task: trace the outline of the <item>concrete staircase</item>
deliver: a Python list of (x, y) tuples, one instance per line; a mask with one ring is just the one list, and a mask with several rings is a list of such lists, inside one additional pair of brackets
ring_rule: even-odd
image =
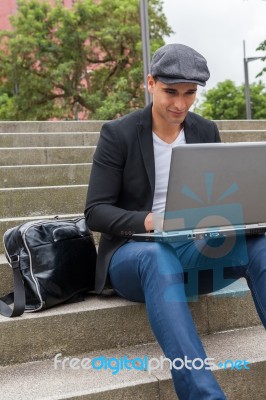
[[(145, 370), (123, 370), (114, 375), (110, 369), (100, 370), (79, 368), (73, 369), (66, 363), (65, 368), (59, 362), (56, 370), (53, 357), (60, 352), (63, 357), (95, 358), (100, 356), (120, 358), (126, 356), (130, 359), (160, 357), (162, 353), (155, 340), (146, 317), (145, 305), (122, 300), (107, 290), (102, 296), (91, 295), (83, 302), (61, 306), (37, 313), (28, 313), (15, 319), (0, 318), (0, 400), (11, 400), (85, 399), (94, 400), (169, 400), (176, 399), (168, 369), (149, 371)], [(92, 159), (102, 122), (69, 122), (0, 122), (0, 236), (7, 229), (29, 220), (47, 219), (58, 215), (62, 217), (74, 217), (83, 213), (85, 198)], [(216, 363), (228, 360), (247, 360), (251, 370), (214, 368), (214, 372), (229, 400), (266, 400), (266, 334), (257, 316), (249, 290), (244, 282), (239, 281), (221, 291), (200, 297), (199, 301), (189, 304), (209, 357), (214, 358)], [(266, 121), (217, 121), (224, 141), (257, 141), (266, 140)], [(0, 244), (0, 296), (12, 290), (12, 277)], [(72, 360), (73, 366), (78, 361)]]

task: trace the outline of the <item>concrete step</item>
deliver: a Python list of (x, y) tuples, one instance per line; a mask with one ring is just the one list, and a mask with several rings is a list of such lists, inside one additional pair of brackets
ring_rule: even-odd
[[(16, 147), (14, 148), (47, 147), (59, 147), (96, 146), (99, 138), (99, 132), (69, 132), (67, 133), (55, 132), (53, 133), (0, 133), (0, 148), (9, 148)], [(264, 141), (266, 138), (266, 130), (261, 129), (255, 130), (227, 130), (220, 130), (221, 136), (223, 141), (231, 142), (236, 141)]]
[(88, 182), (91, 169), (91, 163), (86, 163), (82, 164), (64, 164), (42, 165), (0, 166), (0, 186), (3, 188), (26, 187), (49, 186), (76, 185), (74, 184), (87, 184)]
[(221, 130), (261, 130), (259, 129), (265, 130), (266, 128), (266, 120), (215, 120), (214, 122), (216, 123), (220, 131)]
[[(103, 123), (107, 121), (0, 121), (0, 132), (7, 133), (13, 133), (42, 132), (46, 133), (51, 132), (99, 132)], [(250, 130), (257, 129), (266, 129), (266, 120), (215, 120), (214, 122), (218, 125), (219, 129), (224, 130), (228, 129), (230, 130), (238, 129), (236, 130), (246, 129)]]
[(76, 213), (82, 214), (84, 211), (87, 189), (88, 185), (69, 185), (67, 186), (47, 186), (39, 187), (17, 188), (12, 188), (0, 189), (0, 202), (1, 206), (0, 213), (0, 218), (50, 215), (54, 215)]
[(8, 264), (6, 258), (4, 254), (0, 254), (0, 297), (5, 295), (13, 291), (13, 276), (11, 268)]
[(42, 132), (46, 133), (53, 132), (99, 132), (102, 125), (105, 121), (0, 121), (0, 133), (35, 133)]
[[(86, 352), (148, 343), (155, 340), (148, 321), (144, 304), (131, 302), (116, 296), (112, 290), (107, 290), (100, 296), (90, 294), (85, 301), (73, 304), (61, 305), (44, 311), (32, 313), (25, 313), (20, 317), (9, 319), (0, 315), (0, 352), (1, 356), (0, 363), (4, 365), (40, 360), (51, 357), (60, 351), (63, 355), (71, 355)], [(239, 281), (233, 285), (225, 288), (221, 291), (199, 296), (198, 301), (188, 303), (198, 330), (200, 334), (206, 334), (228, 330), (260, 325), (249, 291), (243, 283)], [(12, 337), (12, 345), (9, 344)]]
[(43, 147), (78, 146), (94, 146), (97, 144), (99, 136), (99, 132), (62, 132), (56, 133), (0, 133), (0, 147), (39, 147), (37, 146)]
[[(169, 367), (166, 361), (161, 369), (159, 364), (156, 370), (155, 360), (165, 356), (157, 344), (148, 344), (117, 349), (89, 352), (86, 346), (82, 354), (76, 355), (76, 369), (72, 369), (68, 362), (63, 369), (60, 363), (55, 369), (55, 360), (56, 350), (50, 359), (39, 362), (34, 362), (0, 368), (1, 390), (1, 400), (61, 400), (65, 399), (72, 400), (84, 399), (91, 400), (176, 400), (178, 396), (174, 393)], [(226, 360), (246, 360), (248, 370), (242, 366), (241, 370), (213, 366), (213, 372), (229, 400), (265, 400), (266, 394), (265, 376), (266, 372), (266, 340), (265, 331), (260, 328), (249, 328), (240, 330), (204, 336), (203, 341), (208, 357), (214, 359), (214, 364), (225, 363)], [(129, 370), (125, 368), (116, 374), (110, 369), (101, 370), (81, 368), (80, 362), (85, 358), (92, 360), (98, 357), (105, 357), (108, 361), (112, 358), (121, 360), (126, 356), (129, 361), (135, 360), (136, 368)], [(154, 369), (143, 369), (145, 357)]]
[(41, 147), (19, 148), (0, 148), (0, 166), (23, 165), (29, 165), (52, 164), (67, 164), (88, 163), (92, 162), (92, 158), (96, 148), (95, 146), (79, 146), (73, 147)]
[[(150, 329), (143, 304), (133, 303), (119, 298), (110, 291), (103, 296), (89, 295), (86, 301), (67, 305), (63, 305), (39, 312), (27, 313), (20, 317), (10, 319), (0, 316), (0, 365), (6, 365), (44, 359), (53, 356), (60, 351), (65, 355), (72, 355), (90, 351), (101, 350), (117, 347), (123, 347), (155, 341)], [(9, 344), (12, 337), (12, 346)]]
[(266, 141), (266, 129), (264, 130), (228, 130), (220, 131), (221, 137), (223, 142), (250, 142), (255, 141), (253, 142), (260, 141)]

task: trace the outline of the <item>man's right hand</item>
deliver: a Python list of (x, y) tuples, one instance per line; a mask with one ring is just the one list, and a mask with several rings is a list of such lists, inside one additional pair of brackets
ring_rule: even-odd
[(146, 217), (144, 221), (144, 224), (146, 232), (153, 231), (154, 229), (153, 213), (149, 213)]

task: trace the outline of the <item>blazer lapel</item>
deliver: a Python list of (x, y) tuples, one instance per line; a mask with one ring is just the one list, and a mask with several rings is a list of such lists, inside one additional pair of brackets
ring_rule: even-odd
[(140, 121), (137, 125), (139, 142), (144, 164), (148, 177), (152, 193), (153, 196), (155, 187), (155, 167), (153, 146), (152, 127), (152, 115), (151, 113), (152, 103), (143, 109), (140, 117)]
[(200, 138), (198, 132), (197, 125), (195, 124), (194, 123), (189, 113), (188, 113), (184, 122), (184, 131), (185, 135), (186, 143), (200, 143)]

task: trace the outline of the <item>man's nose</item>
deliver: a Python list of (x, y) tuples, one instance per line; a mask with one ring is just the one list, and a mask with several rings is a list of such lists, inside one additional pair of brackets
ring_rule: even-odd
[(177, 98), (176, 96), (175, 102), (174, 104), (177, 110), (181, 111), (185, 109), (186, 107), (185, 101), (182, 97), (178, 96)]

